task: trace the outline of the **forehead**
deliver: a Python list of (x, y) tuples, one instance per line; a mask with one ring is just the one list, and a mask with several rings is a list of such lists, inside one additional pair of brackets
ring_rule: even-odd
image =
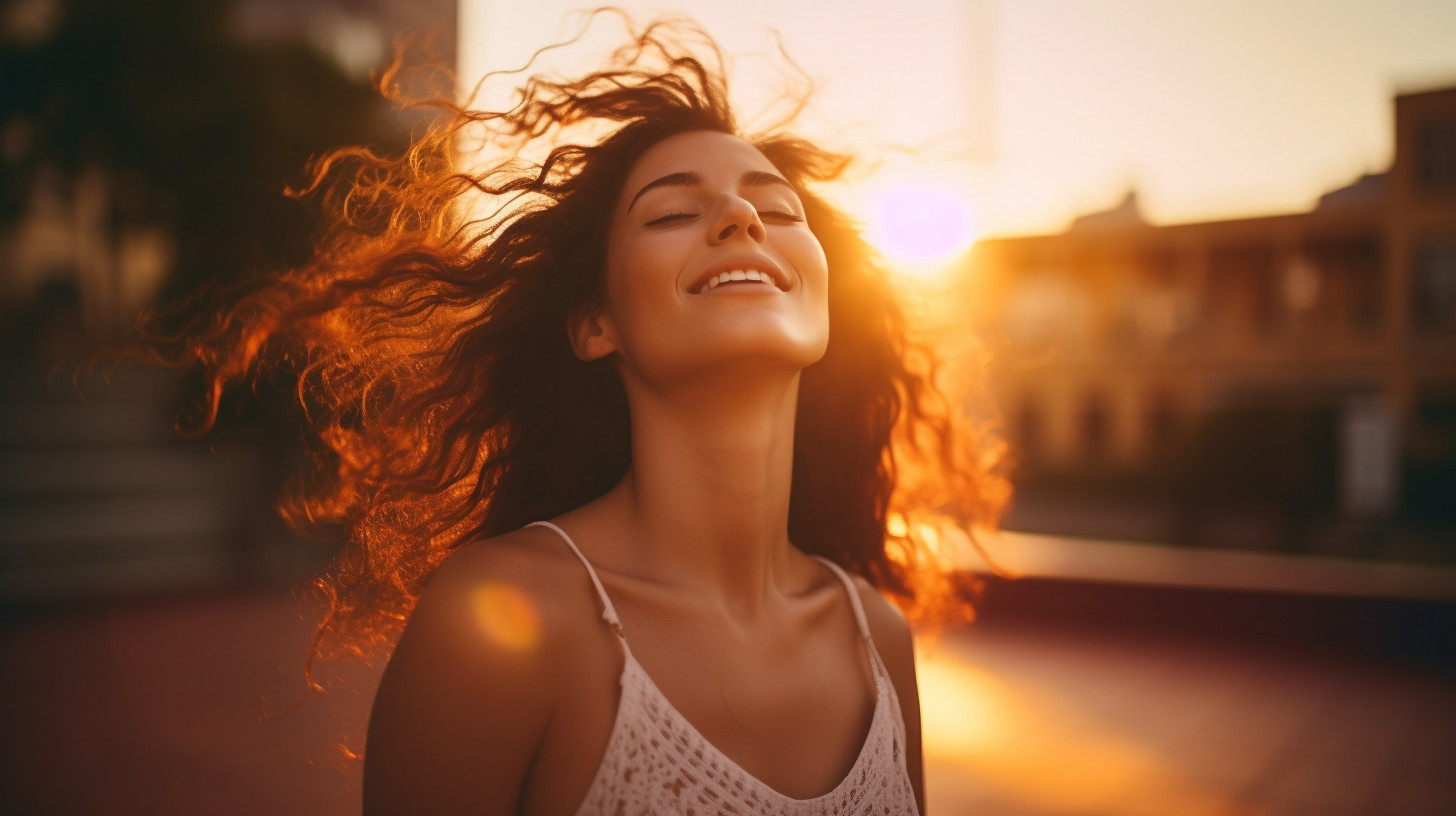
[(628, 200), (643, 186), (665, 175), (682, 172), (698, 173), (709, 183), (716, 179), (735, 180), (744, 172), (754, 170), (777, 173), (777, 168), (755, 147), (741, 138), (730, 134), (712, 131), (692, 131), (671, 136), (651, 147), (640, 156), (629, 173), (620, 198)]

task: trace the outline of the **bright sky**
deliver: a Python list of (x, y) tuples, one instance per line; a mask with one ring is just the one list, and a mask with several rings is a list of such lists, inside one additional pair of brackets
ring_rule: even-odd
[[(772, 91), (761, 55), (773, 52), (772, 29), (819, 87), (800, 131), (827, 144), (885, 161), (844, 203), (879, 229), (896, 229), (874, 213), (896, 211), (905, 197), (953, 209), (945, 223), (994, 234), (1056, 232), (1077, 214), (1111, 207), (1134, 185), (1146, 215), (1161, 224), (1308, 209), (1321, 193), (1388, 166), (1392, 156), (1391, 98), (1397, 90), (1422, 90), (1456, 83), (1456, 1), (1432, 0), (917, 0), (856, 4), (825, 0), (681, 0), (676, 3), (620, 3), (644, 20), (663, 10), (687, 13), (701, 22), (743, 69), (734, 88), (740, 111), (753, 112)], [(575, 31), (582, 18), (567, 16), (582, 5), (567, 0), (461, 0), (461, 77), (521, 65), (535, 49)], [(916, 160), (887, 149), (893, 144), (918, 148)], [(922, 245), (950, 239), (921, 236)]]

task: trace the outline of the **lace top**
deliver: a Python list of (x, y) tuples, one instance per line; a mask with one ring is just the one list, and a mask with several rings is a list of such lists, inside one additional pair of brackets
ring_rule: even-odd
[(550, 522), (535, 522), (556, 532), (585, 566), (603, 604), (603, 618), (617, 632), (625, 654), (618, 707), (608, 743), (596, 775), (577, 812), (578, 816), (637, 816), (641, 814), (681, 814), (685, 816), (756, 816), (763, 813), (790, 816), (901, 816), (918, 813), (906, 765), (904, 723), (895, 689), (872, 641), (858, 594), (846, 573), (834, 563), (821, 559), (844, 584), (873, 669), (877, 697), (871, 724), (856, 761), (845, 778), (830, 792), (810, 799), (794, 799), (779, 792), (744, 770), (702, 736), (668, 701), (630, 651), (614, 608), (593, 568), (566, 533)]

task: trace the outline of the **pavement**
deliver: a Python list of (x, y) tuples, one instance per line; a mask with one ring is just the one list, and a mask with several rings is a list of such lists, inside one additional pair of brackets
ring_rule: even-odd
[(358, 769), (340, 758), (338, 746), (360, 742), (377, 673), (357, 669), (329, 695), (315, 696), (285, 714), (306, 696), (302, 668), (311, 629), (290, 594), (197, 595), (99, 604), (81, 608), (11, 616), (0, 625), (0, 742), (5, 770), (0, 788), (0, 812), (11, 814), (204, 814), (222, 816), (233, 814), (349, 814), (358, 812)]
[[(1165, 589), (1141, 597), (1124, 587), (1044, 584), (1020, 586), (1014, 608), (1040, 607), (1036, 615), (1006, 614), (987, 599), (986, 620), (923, 647), (919, 666), (927, 761), (928, 809), (933, 813), (1014, 816), (1123, 816), (1163, 814), (1223, 816), (1432, 816), (1456, 814), (1456, 680), (1450, 607), (1441, 607), (1439, 630), (1395, 638), (1421, 607), (1352, 607), (1346, 600), (1300, 599), (1194, 592), (1184, 607), (1159, 603)], [(1350, 641), (1317, 628), (1322, 617), (1336, 630), (1356, 620), (1366, 623)], [(1056, 596), (1066, 601), (1056, 613), (1033, 601)]]
[[(920, 670), (930, 813), (1021, 816), (1145, 814), (1450, 816), (1456, 809), (1456, 604), (1429, 598), (1374, 598), (1114, 582), (1044, 574), (987, 586), (978, 623), (921, 639)], [(190, 593), (0, 615), (0, 748), (6, 768), (0, 787), (0, 812), (8, 814), (357, 814), (360, 770), (343, 752), (360, 745), (378, 668), (334, 665), (330, 693), (305, 698), (302, 663), (312, 625), (290, 594)]]

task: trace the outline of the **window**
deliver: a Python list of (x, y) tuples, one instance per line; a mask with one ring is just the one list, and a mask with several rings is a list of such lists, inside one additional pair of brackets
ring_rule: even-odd
[(1106, 459), (1109, 452), (1110, 434), (1110, 419), (1106, 402), (1100, 394), (1090, 392), (1085, 399), (1080, 419), (1082, 449), (1086, 460), (1091, 464), (1097, 464)]
[(1042, 427), (1042, 419), (1038, 404), (1028, 397), (1022, 404), (1016, 416), (1015, 439), (1027, 460), (1035, 461), (1040, 453)]
[(1417, 330), (1426, 334), (1456, 334), (1456, 236), (1442, 241), (1426, 243), (1418, 246), (1414, 254), (1414, 266), (1412, 278), (1412, 308)]
[(1156, 455), (1162, 454), (1175, 437), (1177, 429), (1177, 420), (1176, 407), (1172, 395), (1164, 390), (1156, 390), (1151, 396), (1146, 407), (1147, 438)]
[(1456, 193), (1456, 119), (1434, 119), (1421, 122), (1415, 134), (1415, 185), (1421, 192), (1447, 194)]
[(1395, 504), (1397, 456), (1396, 452), (1394, 419), (1388, 406), (1381, 397), (1370, 395), (1349, 398), (1344, 403), (1341, 420), (1341, 470), (1342, 504), (1346, 512), (1358, 516), (1378, 516), (1389, 512)]

